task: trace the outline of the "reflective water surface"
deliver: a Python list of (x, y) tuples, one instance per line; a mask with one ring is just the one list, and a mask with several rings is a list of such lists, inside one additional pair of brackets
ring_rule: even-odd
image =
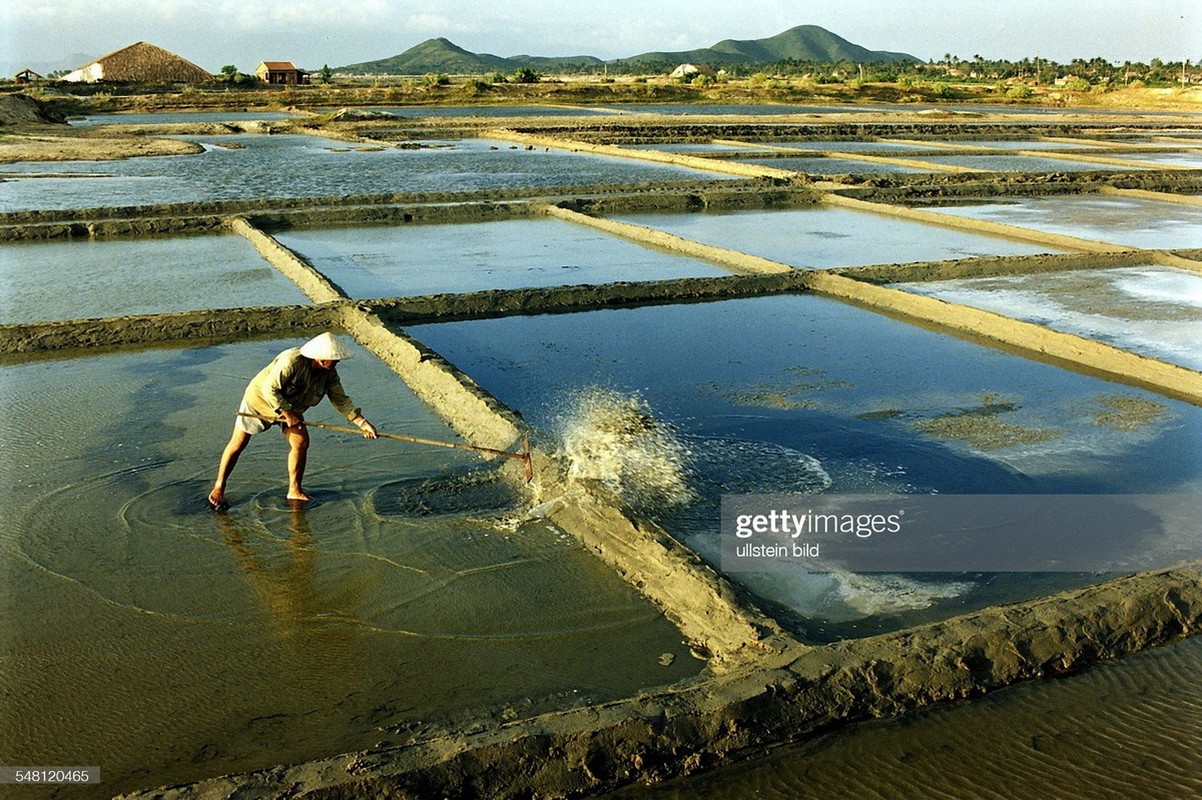
[(77, 239), (30, 243), (0, 243), (0, 323), (44, 321), (263, 305), (306, 304), (305, 294), (262, 259), (247, 240), (234, 234), (205, 236), (128, 239)]
[(747, 800), (751, 798), (911, 800), (915, 798), (1004, 799), (1064, 798), (1068, 800), (1131, 797), (1167, 800), (1202, 796), (1202, 769), (1197, 758), (1202, 749), (1202, 639), (1197, 638), (1097, 666), (1075, 677), (1022, 684), (972, 701), (932, 709), (894, 720), (866, 723), (754, 761), (654, 788), (634, 787), (606, 796), (615, 800)]
[(944, 281), (921, 284), (896, 284), (897, 288), (992, 311), (1067, 332), (1079, 334), (1197, 370), (1202, 369), (1202, 276), (1176, 269), (1149, 265), (1129, 268), (1051, 273)]
[(1010, 198), (992, 202), (931, 209), (937, 211), (1032, 228), (1038, 230), (1112, 243), (1137, 248), (1196, 248), (1202, 246), (1202, 207), (1120, 198), (1079, 195), (1053, 198)]
[[(991, 494), (1198, 493), (1202, 486), (1202, 408), (1005, 353), (813, 296), (789, 296), (678, 306), (418, 326), (410, 330), (543, 430), (556, 430), (575, 413), (575, 397), (593, 387), (639, 397), (656, 420), (681, 440), (694, 501), (687, 504), (647, 503), (649, 513), (717, 565), (717, 507), (722, 493), (908, 493)], [(795, 617), (803, 634), (821, 639), (868, 633), (1039, 594), (1080, 581), (1078, 576), (961, 575), (895, 579), (829, 574), (746, 574), (736, 578)], [(1138, 545), (1174, 551), (1175, 540)]]
[(751, 253), (801, 268), (818, 268), (947, 259), (986, 255), (1020, 255), (1047, 252), (1049, 248), (886, 217), (866, 212), (824, 207), (799, 209), (721, 213), (657, 214), (621, 214), (613, 218), (661, 230), (706, 243)]
[[(425, 142), (430, 148), (414, 150), (365, 145), (308, 135), (237, 135), (180, 137), (206, 145), (204, 154), (138, 158), (112, 162), (26, 162), (0, 166), (0, 177), (20, 179), (0, 182), (0, 210), (81, 208), (232, 199), (314, 197), (403, 192), (434, 192), (479, 189), (698, 179), (712, 175), (680, 167), (543, 149), (524, 150), (506, 142), (477, 139)], [(23, 174), (48, 174), (82, 177), (19, 177)]]
[(541, 218), (469, 224), (284, 231), (277, 236), (281, 242), (301, 254), (354, 298), (374, 298), (442, 292), (659, 279), (727, 274), (717, 268), (692, 259), (647, 248), (581, 226), (557, 220)]
[[(285, 444), (277, 432), (265, 431), (253, 440), (229, 482), (230, 512), (211, 513), (203, 503), (246, 381), (290, 340), (187, 350), (152, 351), (6, 366), (2, 392), (7, 425), (0, 434), (0, 492), (7, 522), (0, 533), (1, 612), (6, 633), (0, 640), (0, 760), (7, 764), (101, 765), (104, 795), (325, 756), (404, 739), (413, 728), (455, 715), (508, 708), (513, 716), (621, 696), (689, 675), (700, 667), (662, 616), (571, 538), (543, 521), (523, 521), (523, 501), (471, 454), (314, 430), (306, 486), (316, 500), (301, 510), (284, 501)], [(438, 439), (455, 439), (383, 366), (361, 350), (339, 367), (348, 390), (380, 429)], [(345, 422), (324, 403), (307, 414), (311, 421)]]

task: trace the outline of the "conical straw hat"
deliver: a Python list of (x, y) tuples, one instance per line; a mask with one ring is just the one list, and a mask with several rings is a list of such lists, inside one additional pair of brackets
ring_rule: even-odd
[(302, 355), (315, 360), (328, 360), (339, 361), (351, 358), (353, 354), (350, 349), (331, 333), (327, 332), (314, 337), (299, 348)]

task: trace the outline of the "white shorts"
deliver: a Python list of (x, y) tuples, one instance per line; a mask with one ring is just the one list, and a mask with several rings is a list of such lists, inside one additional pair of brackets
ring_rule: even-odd
[(239, 409), (239, 414), (235, 419), (235, 427), (239, 430), (252, 435), (263, 432), (277, 423), (268, 421), (251, 416), (241, 416), (244, 414), (255, 414), (256, 412), (249, 408), (245, 402), (241, 402)]

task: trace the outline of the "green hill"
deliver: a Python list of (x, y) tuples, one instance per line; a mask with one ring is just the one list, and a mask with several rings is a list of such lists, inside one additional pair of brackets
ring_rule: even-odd
[(802, 25), (768, 38), (755, 40), (724, 40), (708, 48), (674, 52), (654, 51), (618, 60), (627, 63), (689, 63), (719, 66), (727, 64), (771, 64), (791, 60), (796, 61), (872, 63), (922, 62), (919, 58), (908, 54), (885, 51), (872, 51), (848, 41), (818, 26)]
[(515, 68), (523, 66), (529, 66), (541, 72), (557, 72), (584, 71), (602, 67), (605, 62), (597, 57), (585, 55), (558, 57), (548, 57), (525, 55), (510, 56), (508, 61), (513, 62)]
[[(880, 62), (921, 62), (918, 58), (907, 54), (884, 51), (870, 51), (817, 26), (802, 25), (768, 38), (755, 40), (724, 40), (708, 48), (676, 52), (656, 51), (607, 62), (613, 64), (672, 64), (689, 63), (719, 66), (733, 64), (772, 64), (790, 60), (835, 63), (846, 61), (863, 63)], [(428, 73), (467, 74), (484, 74), (496, 71), (508, 73), (522, 67), (531, 67), (541, 72), (579, 71), (597, 68), (607, 63), (593, 56), (548, 57), (521, 55), (505, 58), (494, 55), (470, 53), (442, 37), (428, 40), (392, 57), (338, 67), (333, 71), (354, 74), (384, 74), (417, 75)]]
[(419, 75), (428, 73), (483, 74), (495, 71), (513, 71), (517, 66), (508, 59), (489, 54), (475, 54), (461, 48), (442, 37), (425, 41), (397, 55), (383, 59), (338, 67), (333, 71), (355, 74), (386, 74)]

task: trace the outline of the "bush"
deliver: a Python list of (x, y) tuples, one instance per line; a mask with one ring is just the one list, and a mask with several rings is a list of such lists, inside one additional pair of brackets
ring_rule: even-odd
[(1007, 97), (1015, 99), (1024, 99), (1033, 96), (1034, 92), (1030, 86), (1020, 84), (1010, 87), (1006, 92)]
[(444, 74), (426, 73), (425, 80), (426, 85), (432, 87), (450, 85), (450, 77)]
[(524, 84), (537, 83), (542, 77), (540, 73), (530, 67), (522, 67), (515, 71), (513, 78), (513, 82)]
[(502, 73), (498, 71), (494, 71), (488, 78), (489, 81), (494, 84), (503, 84), (508, 83), (508, 78)]

